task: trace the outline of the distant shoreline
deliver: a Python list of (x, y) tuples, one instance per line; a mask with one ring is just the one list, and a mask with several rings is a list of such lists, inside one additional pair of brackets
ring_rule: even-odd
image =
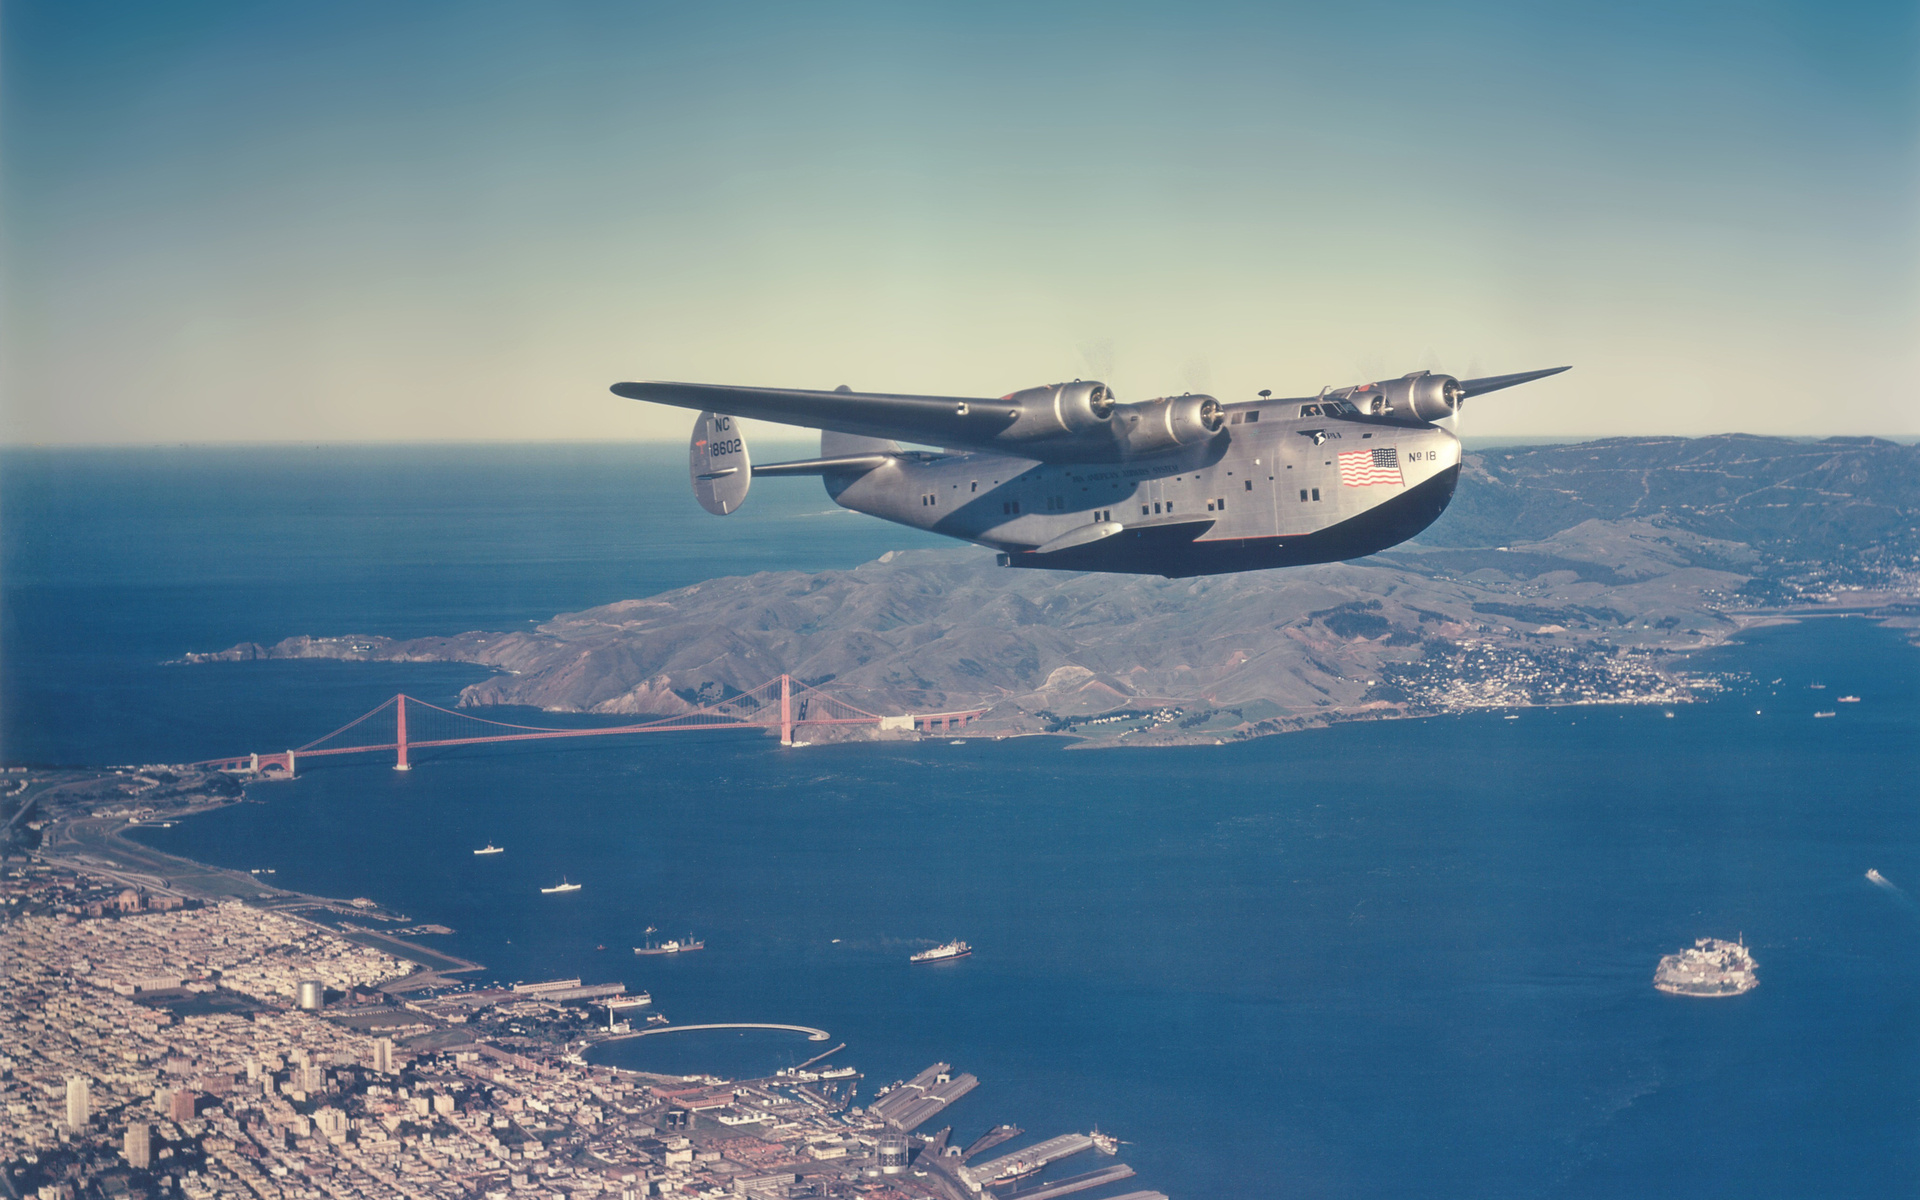
[[(262, 882), (250, 873), (224, 868), (155, 849), (125, 835), (142, 823), (115, 817), (66, 818), (49, 829), (49, 841), (73, 848), (67, 853), (50, 852), (44, 844), (37, 857), (50, 864), (132, 886), (207, 903), (236, 901), (283, 915), (417, 965), (419, 971), (383, 986), (387, 991), (413, 991), (458, 982), (445, 977), (485, 970), (484, 965), (414, 944), (407, 939), (373, 929), (332, 923), (310, 915), (316, 910), (368, 920), (407, 921), (405, 916), (382, 907), (291, 890)], [(215, 811), (241, 801), (208, 801), (168, 813), (167, 820), (181, 820)], [(89, 850), (114, 855), (113, 860), (97, 861)]]

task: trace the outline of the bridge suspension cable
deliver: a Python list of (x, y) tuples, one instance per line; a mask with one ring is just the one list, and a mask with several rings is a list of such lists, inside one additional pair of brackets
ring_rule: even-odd
[[(453, 710), (400, 693), (327, 734), (294, 749), (207, 760), (193, 765), (258, 773), (281, 771), (292, 777), (298, 759), (380, 751), (396, 751), (395, 770), (411, 770), (410, 752), (417, 749), (524, 741), (729, 728), (779, 729), (782, 744), (792, 745), (794, 728), (809, 726), (864, 725), (928, 732), (949, 731), (982, 715), (986, 708), (883, 718), (783, 674), (755, 688), (676, 715), (618, 726), (570, 727), (535, 726), (491, 719)], [(395, 714), (393, 740), (329, 745), (390, 708)]]

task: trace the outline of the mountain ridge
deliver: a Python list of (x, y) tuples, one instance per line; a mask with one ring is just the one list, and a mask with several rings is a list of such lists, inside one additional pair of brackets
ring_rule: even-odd
[[(877, 713), (990, 708), (983, 729), (998, 733), (1072, 730), (1137, 741), (1218, 740), (1345, 718), (1400, 716), (1515, 703), (1683, 702), (1712, 684), (1685, 669), (1684, 654), (1723, 643), (1774, 604), (1870, 586), (1891, 597), (1914, 596), (1914, 514), (1920, 511), (1920, 450), (1884, 443), (1839, 445), (1725, 437), (1712, 439), (1621, 439), (1556, 447), (1505, 447), (1469, 455), (1456, 508), (1420, 540), (1357, 562), (1187, 580), (1002, 570), (982, 548), (893, 552), (848, 571), (774, 572), (727, 578), (557, 616), (531, 631), (395, 640), (375, 636), (303, 637), (188, 656), (188, 661), (307, 657), (479, 663), (501, 672), (464, 690), (460, 703), (613, 714), (673, 714), (739, 693), (784, 672)], [(1825, 511), (1787, 513), (1817, 492)], [(1143, 714), (1088, 727), (1089, 719), (1134, 710)]]

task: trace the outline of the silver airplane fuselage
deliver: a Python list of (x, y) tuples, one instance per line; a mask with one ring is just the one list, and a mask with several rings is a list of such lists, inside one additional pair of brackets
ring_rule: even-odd
[[(1460, 463), (1460, 442), (1446, 428), (1354, 415), (1329, 415), (1322, 401), (1272, 401), (1224, 406), (1226, 425), (1220, 438), (1170, 453), (1119, 463), (1044, 463), (1007, 455), (963, 453), (896, 459), (859, 475), (825, 475), (828, 494), (844, 508), (1001, 550), (1008, 565), (1137, 572), (1183, 576), (1348, 559), (1375, 552), (1416, 535), (1443, 511), (1452, 494)], [(1123, 528), (1092, 541), (1037, 553), (1057, 540), (1105, 523)], [(1342, 473), (1340, 455), (1364, 452), (1369, 470)], [(1394, 467), (1371, 469), (1375, 450), (1390, 450)]]
[[(997, 399), (659, 382), (614, 384), (618, 396), (700, 410), (689, 445), (689, 472), (696, 500), (711, 513), (737, 512), (754, 477), (819, 474), (830, 497), (844, 508), (993, 548), (1006, 566), (1190, 576), (1346, 560), (1373, 554), (1417, 535), (1445, 511), (1461, 470), (1461, 444), (1445, 422), (1468, 398), (1560, 373), (1563, 367), (1467, 380), (1425, 372), (1306, 397), (1222, 404), (1212, 396), (1187, 394), (1121, 404), (1103, 382), (1079, 380), (1023, 390)], [(821, 429), (820, 458), (754, 465), (738, 426), (739, 416)], [(943, 447), (934, 451), (905, 449), (900, 441)]]

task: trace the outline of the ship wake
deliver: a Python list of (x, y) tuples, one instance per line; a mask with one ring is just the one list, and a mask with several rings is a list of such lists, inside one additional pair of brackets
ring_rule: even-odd
[(1866, 873), (1866, 879), (1876, 887), (1892, 897), (1901, 908), (1916, 919), (1920, 919), (1920, 902), (1916, 902), (1912, 896), (1903, 889), (1889, 880), (1876, 869), (1869, 869)]

